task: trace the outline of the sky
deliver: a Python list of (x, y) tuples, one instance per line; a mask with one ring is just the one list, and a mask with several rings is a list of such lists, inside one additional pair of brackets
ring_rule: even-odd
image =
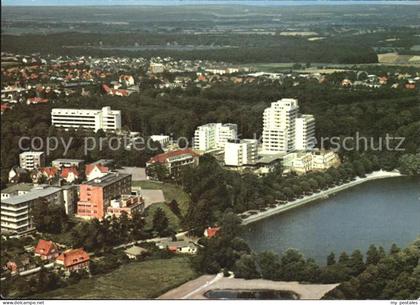
[[(2, 6), (26, 6), (30, 5), (39, 6), (63, 6), (96, 5), (101, 5), (99, 6), (108, 5), (165, 5), (200, 4), (239, 4), (237, 3), (246, 4), (259, 5), (270, 4), (279, 4), (284, 3), (289, 5), (293, 3), (300, 4), (317, 1), (315, 0), (310, 1), (292, 0), (288, 0), (284, 1), (280, 0), (2, 0)], [(320, 2), (331, 2), (331, 1), (344, 3), (345, 2), (368, 2), (369, 0), (356, 1), (348, 0), (343, 0), (333, 1), (335, 0), (325, 1), (326, 0)], [(377, 1), (373, 0), (373, 2), (413, 2), (418, 0), (406, 0), (402, 1), (388, 0), (383, 0)]]

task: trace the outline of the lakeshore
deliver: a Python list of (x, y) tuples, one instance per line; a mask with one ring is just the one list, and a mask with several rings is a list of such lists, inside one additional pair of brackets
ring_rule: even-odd
[(328, 198), (331, 195), (341, 191), (369, 181), (380, 179), (396, 177), (402, 176), (399, 172), (381, 171), (377, 171), (366, 175), (366, 177), (358, 177), (354, 180), (344, 184), (330, 188), (314, 194), (298, 199), (289, 202), (285, 204), (274, 207), (267, 210), (250, 216), (242, 220), (242, 224), (245, 225), (264, 219), (277, 214), (285, 212), (310, 203), (314, 201)]

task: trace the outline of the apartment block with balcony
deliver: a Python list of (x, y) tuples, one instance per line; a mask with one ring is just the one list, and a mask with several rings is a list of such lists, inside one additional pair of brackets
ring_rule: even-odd
[(32, 151), (27, 151), (20, 154), (19, 155), (20, 167), (28, 170), (32, 170), (36, 168), (44, 167), (45, 165), (45, 156), (44, 152)]
[(293, 151), (295, 148), (295, 124), (299, 108), (297, 99), (282, 99), (278, 101), (271, 103), (271, 106), (265, 109), (263, 115), (263, 152), (268, 153), (275, 153)]
[(302, 114), (304, 115), (299, 114), (299, 107), (297, 99), (284, 98), (275, 102), (271, 103), (271, 106), (265, 109), (263, 115), (263, 137), (262, 154), (274, 154), (291, 152), (297, 150), (308, 150), (313, 148), (315, 144), (315, 120), (312, 115)]
[(247, 165), (255, 165), (257, 160), (257, 152), (258, 140), (254, 139), (244, 139), (242, 140), (229, 140), (225, 145), (224, 160), (225, 166), (230, 166), (239, 167)]
[(309, 150), (313, 149), (316, 143), (315, 132), (315, 120), (313, 115), (303, 114), (296, 118), (296, 122), (295, 127), (296, 131), (295, 136), (295, 150)]
[(31, 214), (31, 209), (37, 204), (41, 204), (46, 201), (50, 203), (59, 204), (63, 204), (63, 197), (61, 188), (55, 187), (41, 187), (43, 186), (34, 188), (30, 191), (22, 195), (12, 196), (1, 200), (0, 208), (1, 222), (1, 231), (16, 234), (20, 234), (34, 230), (35, 228)]
[(237, 124), (228, 123), (224, 124), (220, 123), (209, 123), (204, 125), (200, 126), (195, 130), (194, 139), (194, 149), (199, 151), (206, 152), (217, 149), (224, 149), (225, 143), (229, 140), (233, 140), (237, 138)]

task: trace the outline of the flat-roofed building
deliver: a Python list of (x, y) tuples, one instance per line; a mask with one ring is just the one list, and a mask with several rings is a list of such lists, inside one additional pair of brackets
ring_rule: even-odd
[(224, 160), (225, 166), (233, 166), (238, 167), (246, 165), (255, 165), (257, 160), (257, 150), (258, 140), (254, 139), (244, 139), (242, 140), (229, 140), (225, 145)]
[(160, 143), (162, 149), (166, 148), (170, 143), (170, 136), (166, 135), (154, 135), (150, 136), (151, 140), (155, 142), (159, 142), (159, 145)]
[(316, 143), (315, 134), (315, 120), (313, 115), (304, 114), (299, 116), (296, 120), (295, 129), (296, 129), (295, 136), (295, 150), (309, 150), (313, 149)]
[(265, 109), (263, 115), (263, 151), (266, 153), (276, 153), (293, 151), (295, 148), (295, 123), (298, 113), (299, 108), (297, 99), (284, 98), (271, 104), (271, 106)]
[(22, 152), (19, 156), (20, 163), (20, 167), (28, 170), (32, 170), (36, 168), (44, 167), (45, 165), (45, 157), (44, 152), (34, 151), (24, 151), (26, 152)]
[(110, 205), (107, 209), (107, 216), (114, 216), (114, 215), (118, 218), (123, 214), (121, 213), (126, 213), (129, 218), (132, 218), (133, 213), (142, 213), (144, 209), (145, 205), (144, 199), (139, 195), (123, 194), (120, 198), (112, 199)]
[(331, 167), (338, 167), (341, 163), (339, 156), (333, 151), (314, 151), (312, 155), (312, 169), (315, 171), (320, 171), (325, 170)]
[(237, 124), (228, 123), (224, 124), (220, 123), (209, 123), (204, 125), (199, 126), (195, 131), (194, 138), (194, 149), (199, 150), (203, 152), (207, 152), (211, 150), (218, 149), (224, 149), (225, 144), (229, 140), (233, 140), (237, 138)]
[(161, 165), (166, 167), (169, 175), (173, 177), (177, 177), (181, 172), (182, 168), (190, 166), (194, 167), (199, 165), (199, 154), (191, 149), (184, 149), (182, 150), (177, 150), (157, 155), (151, 158), (146, 164), (146, 173), (148, 177), (157, 178), (154, 169), (154, 165)]
[(103, 219), (106, 214), (107, 207), (110, 206), (111, 200), (121, 196), (122, 194), (131, 194), (131, 181), (132, 183), (131, 175), (127, 174), (117, 173), (112, 172), (102, 177), (94, 179), (80, 185), (80, 198), (77, 204), (77, 216), (85, 218), (92, 218)]
[(32, 189), (32, 190), (22, 195), (13, 196), (1, 200), (0, 208), (1, 222), (1, 231), (4, 232), (16, 233), (18, 234), (27, 232), (35, 229), (31, 215), (31, 211), (35, 204), (41, 204), (46, 201), (49, 203), (59, 204), (63, 204), (62, 192), (61, 188), (48, 186), (49, 187), (44, 187), (40, 186)]
[(94, 130), (95, 132), (101, 129), (105, 131), (115, 131), (121, 129), (121, 110), (113, 110), (108, 106), (98, 110), (90, 109), (79, 109), (57, 108), (53, 108), (51, 112), (52, 125), (58, 127), (67, 129), (72, 128), (81, 128)]
[(52, 161), (52, 166), (57, 168), (70, 167), (77, 167), (79, 170), (82, 166), (83, 167), (85, 161), (80, 159), (67, 159), (61, 158), (63, 159), (56, 159)]
[(15, 184), (2, 190), (1, 191), (1, 198), (2, 200), (5, 199), (15, 196), (19, 196), (27, 193), (31, 191), (34, 187), (35, 186), (31, 183), (18, 183), (20, 184)]

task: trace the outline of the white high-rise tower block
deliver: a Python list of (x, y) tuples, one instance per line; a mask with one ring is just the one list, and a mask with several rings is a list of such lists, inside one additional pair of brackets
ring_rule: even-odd
[(284, 98), (276, 102), (271, 103), (271, 106), (265, 109), (263, 115), (263, 153), (278, 153), (291, 151), (295, 150), (295, 134), (296, 130), (295, 126), (299, 108), (297, 99)]
[(295, 129), (296, 127), (295, 140), (295, 150), (311, 150), (315, 145), (315, 120), (313, 115), (304, 114), (299, 116), (296, 120), (296, 124)]

